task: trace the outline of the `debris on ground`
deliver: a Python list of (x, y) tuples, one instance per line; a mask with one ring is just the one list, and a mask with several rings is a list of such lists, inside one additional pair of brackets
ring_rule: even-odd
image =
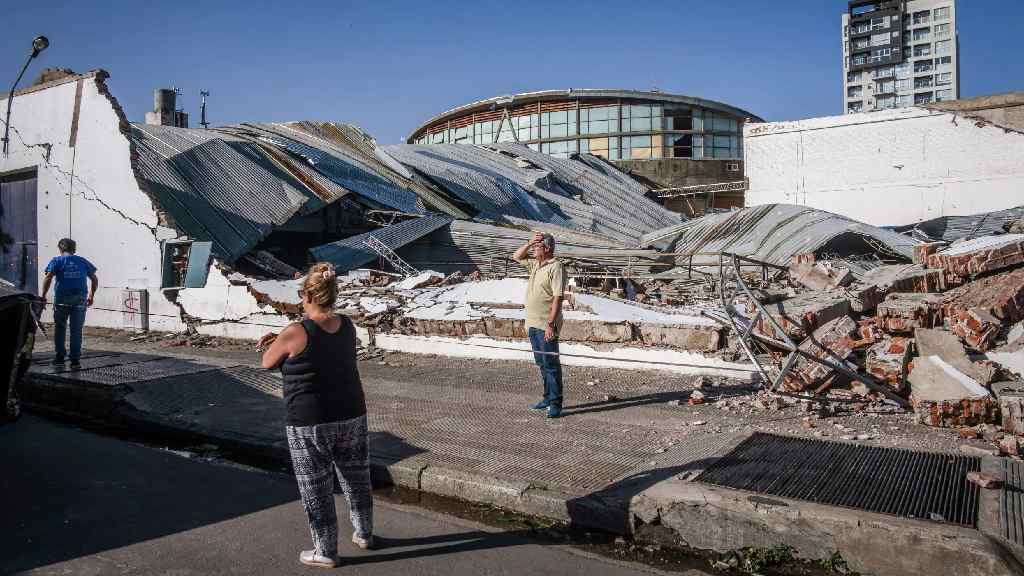
[(998, 489), (1003, 487), (1003, 481), (1001, 476), (991, 473), (973, 471), (967, 473), (967, 480), (983, 489)]

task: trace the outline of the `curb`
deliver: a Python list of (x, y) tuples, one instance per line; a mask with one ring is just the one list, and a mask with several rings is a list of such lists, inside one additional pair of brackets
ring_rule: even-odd
[[(746, 547), (794, 546), (800, 558), (823, 558), (838, 550), (855, 571), (877, 575), (954, 576), (994, 576), (1024, 574), (1016, 548), (998, 537), (998, 497), (991, 492), (980, 502), (978, 530), (952, 525), (897, 517), (794, 500), (762, 496), (670, 478), (641, 491), (627, 489), (577, 495), (520, 480), (481, 475), (429, 464), (419, 455), (401, 459), (371, 452), (371, 481), (378, 486), (396, 486), (470, 502), (493, 505), (530, 516), (571, 523), (584, 528), (635, 537), (643, 524), (668, 528), (676, 539), (689, 548), (724, 552)], [(275, 441), (207, 430), (195, 425), (141, 412), (121, 400), (129, 387), (103, 387), (61, 386), (51, 378), (28, 378), (23, 388), (26, 409), (40, 414), (157, 437), (197, 443), (210, 442), (243, 455), (290, 464), (290, 457), (285, 440)]]

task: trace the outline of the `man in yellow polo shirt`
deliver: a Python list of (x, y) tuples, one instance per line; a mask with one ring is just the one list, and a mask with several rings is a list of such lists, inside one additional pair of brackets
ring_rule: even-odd
[(526, 267), (530, 274), (525, 300), (526, 326), (536, 362), (540, 370), (544, 386), (544, 398), (530, 407), (540, 410), (546, 409), (548, 418), (556, 418), (561, 415), (562, 403), (562, 377), (560, 365), (558, 339), (562, 324), (562, 300), (567, 278), (563, 264), (554, 258), (555, 240), (550, 234), (536, 232), (531, 239), (514, 253), (512, 258)]

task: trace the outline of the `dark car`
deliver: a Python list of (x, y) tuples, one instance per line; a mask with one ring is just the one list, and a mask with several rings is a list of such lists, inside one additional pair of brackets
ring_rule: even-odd
[(0, 424), (14, 421), (20, 416), (21, 410), (18, 394), (18, 386), (30, 366), (37, 324), (33, 307), (42, 302), (38, 297), (15, 288), (0, 279), (0, 399), (4, 402), (0, 407)]

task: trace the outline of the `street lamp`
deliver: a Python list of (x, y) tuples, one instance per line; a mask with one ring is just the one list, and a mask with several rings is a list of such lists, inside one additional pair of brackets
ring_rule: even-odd
[(44, 36), (40, 35), (33, 39), (31, 53), (16, 79), (8, 95), (7, 102), (7, 108), (5, 120), (5, 127), (3, 141), (3, 156), (8, 157), (9, 132), (11, 108), (15, 93), (16, 87), (32, 60), (36, 57), (49, 46), (49, 40)]

